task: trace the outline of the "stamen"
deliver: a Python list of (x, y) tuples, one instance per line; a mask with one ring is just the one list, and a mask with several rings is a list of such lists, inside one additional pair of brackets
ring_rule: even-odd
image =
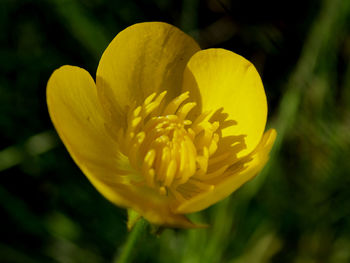
[(164, 183), (164, 185), (168, 187), (171, 186), (172, 183), (174, 179), (177, 169), (177, 164), (176, 160), (171, 160), (168, 167), (167, 166), (166, 177)]
[(166, 94), (166, 92), (164, 92), (160, 94), (156, 99), (156, 100), (145, 106), (144, 118), (145, 118), (150, 114), (155, 111), (159, 107), (161, 102), (163, 98)]
[(168, 115), (175, 114), (177, 109), (178, 109), (179, 105), (183, 102), (188, 98), (189, 98), (189, 92), (184, 92), (186, 93), (182, 93), (180, 96), (176, 97), (173, 101), (171, 101), (165, 109), (164, 111), (164, 115)]
[(188, 113), (196, 106), (196, 103), (192, 102), (194, 103), (187, 103), (182, 106), (178, 111), (177, 113), (178, 117), (182, 119), (183, 120), (187, 117)]
[(151, 103), (156, 96), (157, 95), (155, 92), (153, 93), (147, 97), (144, 101), (144, 104), (142, 105), (146, 106)]
[(196, 160), (198, 167), (198, 169), (196, 173), (196, 176), (200, 176), (205, 174), (207, 171), (209, 155), (209, 152), (207, 147), (203, 147), (202, 151), (202, 155), (198, 155)]
[(164, 196), (167, 195), (167, 191), (165, 187), (164, 186), (160, 186), (162, 187), (159, 187), (159, 193)]
[(237, 123), (228, 119), (228, 115), (220, 109), (212, 114), (208, 112), (201, 113), (197, 118), (189, 119), (189, 113), (196, 106), (195, 102), (184, 102), (190, 97), (188, 92), (183, 93), (166, 105), (164, 98), (167, 92), (164, 91), (158, 95), (153, 93), (147, 97), (141, 105), (134, 105), (129, 108), (127, 119), (127, 128), (117, 132), (118, 136), (117, 140), (120, 145), (120, 149), (134, 170), (139, 171), (140, 175), (135, 182), (131, 176), (129, 181), (139, 185), (143, 184), (153, 189), (161, 195), (182, 202), (202, 192), (212, 191), (214, 187), (211, 182), (226, 175), (231, 171), (242, 169), (244, 162), (238, 164), (237, 154), (245, 145), (243, 136), (222, 137), (222, 129)]

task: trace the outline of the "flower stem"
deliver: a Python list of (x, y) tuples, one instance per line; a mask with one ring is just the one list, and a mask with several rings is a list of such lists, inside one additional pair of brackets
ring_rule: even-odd
[(147, 228), (148, 223), (145, 219), (141, 218), (134, 226), (130, 233), (129, 234), (121, 252), (117, 258), (112, 262), (117, 263), (127, 263), (131, 262), (132, 258), (132, 252), (137, 242), (145, 232)]

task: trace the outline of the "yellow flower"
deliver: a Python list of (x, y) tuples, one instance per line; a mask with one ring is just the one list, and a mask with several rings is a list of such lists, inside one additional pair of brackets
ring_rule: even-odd
[(195, 227), (184, 215), (204, 209), (226, 197), (257, 174), (265, 164), (277, 133), (272, 129), (264, 133), (267, 115), (267, 102), (262, 82), (254, 66), (244, 58), (232, 52), (222, 49), (201, 50), (193, 39), (178, 29), (166, 23), (152, 22), (136, 24), (120, 32), (109, 45), (102, 56), (97, 71), (96, 83), (87, 71), (79, 67), (64, 66), (54, 71), (47, 84), (47, 102), (50, 115), (57, 132), (76, 163), (100, 193), (116, 205), (134, 210), (154, 224), (176, 227)]

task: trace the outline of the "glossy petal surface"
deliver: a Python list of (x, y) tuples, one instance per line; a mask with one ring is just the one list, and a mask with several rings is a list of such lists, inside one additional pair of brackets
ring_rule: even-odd
[(164, 90), (168, 91), (167, 97), (169, 100), (180, 93), (183, 73), (185, 67), (190, 57), (196, 52), (200, 50), (198, 44), (190, 37), (175, 27), (165, 23), (157, 22), (144, 23), (136, 24), (125, 29), (116, 36), (105, 51), (100, 61), (97, 72), (97, 84), (99, 96), (106, 111), (114, 125), (123, 125), (123, 117), (125, 114), (125, 107), (135, 102), (138, 106), (148, 96), (154, 92), (159, 93)]
[[(115, 143), (108, 135), (105, 130), (102, 109), (98, 101), (97, 96), (95, 83), (88, 72), (78, 67), (68, 66), (63, 66), (54, 72), (49, 80), (47, 87), (47, 100), (50, 116), (61, 138), (74, 160), (97, 188), (102, 191), (106, 186), (102, 183), (101, 176), (103, 175), (104, 180), (116, 173), (120, 175), (120, 167), (118, 167), (118, 151)], [(120, 196), (113, 198), (121, 205), (126, 205), (127, 201)]]
[(259, 75), (255, 68), (249, 61), (238, 55), (230, 51), (222, 49), (206, 49), (198, 52), (192, 57), (187, 65), (184, 75), (184, 79), (183, 90), (189, 90), (193, 95), (199, 90), (201, 101), (202, 111), (214, 111), (223, 108), (223, 111), (229, 115), (229, 119), (236, 121), (236, 125), (227, 128), (223, 130), (223, 135), (246, 135), (245, 141), (247, 148), (239, 154), (244, 155), (250, 153), (258, 144), (264, 131), (267, 117), (267, 104), (264, 89)]

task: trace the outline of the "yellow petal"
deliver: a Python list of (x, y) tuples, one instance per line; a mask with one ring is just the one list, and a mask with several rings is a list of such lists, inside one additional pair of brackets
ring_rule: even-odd
[[(116, 177), (112, 174), (119, 171), (118, 166), (118, 152), (115, 141), (110, 138), (106, 132), (102, 115), (102, 109), (98, 101), (96, 87), (92, 78), (88, 72), (78, 67), (70, 66), (63, 66), (54, 72), (48, 81), (47, 90), (47, 102), (50, 116), (55, 127), (60, 137), (74, 160), (91, 181), (97, 183), (99, 177), (102, 173), (107, 177)], [(114, 180), (118, 181), (118, 177)], [(122, 199), (120, 202), (124, 203)]]
[(170, 209), (167, 201), (141, 187), (128, 185), (128, 171), (122, 166), (127, 166), (126, 162), (120, 154), (115, 141), (107, 134), (100, 104), (97, 98), (96, 87), (94, 82), (88, 72), (78, 67), (68, 66), (63, 66), (54, 72), (48, 81), (47, 90), (47, 103), (51, 119), (60, 137), (74, 160), (95, 187), (109, 200), (119, 206), (133, 208), (152, 223), (177, 227), (196, 227), (185, 216), (173, 214)]
[(188, 213), (196, 212), (206, 208), (215, 203), (225, 198), (240, 187), (242, 185), (253, 178), (264, 166), (268, 160), (270, 150), (275, 140), (276, 136), (276, 131), (273, 129), (271, 129), (265, 133), (261, 141), (257, 147), (251, 155), (252, 160), (246, 164), (247, 167), (242, 171), (236, 174), (229, 175), (225, 179), (221, 180), (219, 184), (215, 185), (215, 188), (211, 191), (204, 193), (193, 198), (177, 207), (175, 212), (183, 214)]
[(248, 61), (242, 57), (230, 51), (222, 49), (208, 49), (197, 52), (190, 60), (184, 73), (184, 77), (183, 90), (189, 90), (192, 95), (200, 91), (202, 111), (215, 111), (223, 107), (223, 112), (229, 114), (229, 119), (236, 121), (237, 124), (224, 129), (223, 136), (236, 135), (246, 135), (245, 141), (248, 148), (240, 152), (239, 156), (249, 154), (258, 144), (264, 131), (267, 117), (267, 105), (265, 92), (259, 75), (254, 66)]
[(148, 22), (133, 25), (120, 32), (109, 45), (103, 54), (98, 67), (97, 74), (97, 85), (100, 100), (109, 117), (114, 125), (123, 125), (123, 116), (125, 116), (125, 107), (136, 101), (136, 105), (140, 105), (146, 97), (155, 92), (159, 93), (164, 90), (168, 91), (166, 98), (168, 100), (180, 94), (182, 81), (183, 72), (186, 65), (191, 56), (200, 49), (197, 43), (190, 37), (175, 27), (165, 23), (159, 22)]

